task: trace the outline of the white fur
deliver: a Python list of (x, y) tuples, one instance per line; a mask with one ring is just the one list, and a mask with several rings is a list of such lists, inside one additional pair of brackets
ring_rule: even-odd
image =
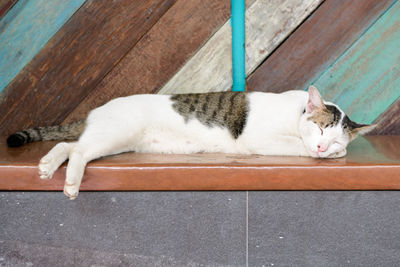
[[(249, 112), (244, 132), (235, 140), (227, 129), (216, 126), (211, 128), (194, 119), (185, 122), (184, 118), (173, 109), (169, 95), (137, 95), (115, 99), (91, 112), (87, 119), (87, 126), (77, 143), (61, 143), (54, 147), (41, 161), (39, 166), (41, 178), (49, 179), (62, 162), (69, 158), (64, 193), (72, 199), (77, 196), (85, 167), (88, 162), (100, 157), (130, 151), (149, 153), (184, 153), (211, 152), (272, 155), (327, 157), (337, 157), (345, 155), (345, 148), (349, 140), (344, 140), (343, 133), (338, 127), (327, 130), (321, 137), (320, 128), (306, 118), (311, 114), (303, 114), (308, 98), (308, 93), (303, 91), (289, 91), (279, 94), (253, 92), (248, 94), (249, 106)], [(317, 145), (322, 143), (331, 146), (326, 153), (317, 153)], [(341, 146), (334, 143), (341, 142)]]

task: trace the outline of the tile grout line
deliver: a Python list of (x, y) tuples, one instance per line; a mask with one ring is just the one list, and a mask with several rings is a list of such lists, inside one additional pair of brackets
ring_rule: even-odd
[(248, 264), (248, 257), (249, 259), (248, 254), (249, 243), (248, 226), (248, 191), (246, 191), (246, 267), (250, 266)]

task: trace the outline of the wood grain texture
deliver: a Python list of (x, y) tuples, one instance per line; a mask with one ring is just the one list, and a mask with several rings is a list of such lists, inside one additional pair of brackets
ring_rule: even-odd
[(329, 68), (314, 82), (324, 97), (339, 105), (355, 121), (362, 123), (371, 123), (377, 119), (390, 105), (400, 97), (400, 92), (399, 88), (400, 80), (400, 51), (399, 47), (400, 39), (400, 2), (396, 1), (365, 33), (362, 37), (358, 40)]
[[(320, 4), (321, 0), (293, 0), (275, 1), (257, 0), (246, 10), (246, 74), (251, 73), (304, 19)], [(199, 51), (180, 71), (176, 73), (172, 79), (158, 92), (162, 94), (181, 93), (195, 93), (215, 91), (227, 91), (232, 85), (231, 46), (231, 31), (230, 22), (228, 21)]]
[(0, 133), (4, 135), (17, 130), (35, 125), (44, 125), (60, 123), (70, 111), (76, 107), (102, 79), (126, 54), (175, 2), (174, 0), (165, 1), (161, 0), (137, 1), (121, 0), (117, 1), (99, 0), (88, 0), (50, 41), (46, 46), (35, 58), (16, 78), (11, 85), (7, 87), (0, 105)]
[(272, 54), (265, 61), (247, 80), (247, 87), (250, 91), (281, 92), (289, 90), (303, 90), (324, 71), (358, 39), (394, 1), (390, 0), (377, 1), (373, 0), (357, 0), (353, 1), (341, 0), (325, 0), (318, 8), (295, 32), (291, 34), (287, 40)]
[(171, 8), (120, 62), (82, 102), (68, 117), (65, 121), (70, 122), (80, 118), (85, 117), (88, 111), (107, 102), (112, 98), (134, 94), (143, 93), (153, 93), (169, 80), (181, 67), (210, 37), (229, 18), (230, 12), (229, 1), (221, 0), (216, 1), (214, 0), (198, 1), (194, 0), (180, 0)]
[(13, 7), (18, 0), (0, 0), (0, 19)]
[(377, 126), (373, 132), (370, 134), (375, 135), (400, 135), (400, 98), (399, 98), (382, 114), (374, 122)]
[(65, 23), (86, 0), (67, 1), (61, 0), (44, 1), (42, 0), (36, 0), (26, 1), (22, 0), (17, 3), (13, 7), (0, 22), (0, 93), (45, 45), (49, 40)]
[[(400, 144), (400, 136), (372, 136), (367, 139), (359, 138), (352, 142), (348, 148), (348, 154), (345, 158), (337, 159), (315, 159), (304, 157), (286, 157), (251, 155), (213, 154), (202, 153), (198, 154), (178, 155), (144, 154), (127, 153), (101, 159), (88, 163), (80, 190), (400, 190), (400, 152), (397, 148)], [(56, 172), (52, 180), (43, 180), (39, 179), (36, 166), (40, 158), (50, 149), (54, 142), (35, 143), (16, 149), (6, 148), (4, 144), (0, 144), (0, 190), (63, 190), (65, 176), (65, 164)]]

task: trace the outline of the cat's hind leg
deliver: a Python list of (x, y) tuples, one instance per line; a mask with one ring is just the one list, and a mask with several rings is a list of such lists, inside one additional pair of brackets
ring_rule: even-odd
[(67, 160), (71, 150), (76, 143), (71, 143), (61, 142), (56, 145), (41, 159), (39, 164), (38, 167), (39, 171), (39, 175), (41, 179), (51, 179), (54, 173), (59, 167), (63, 162)]

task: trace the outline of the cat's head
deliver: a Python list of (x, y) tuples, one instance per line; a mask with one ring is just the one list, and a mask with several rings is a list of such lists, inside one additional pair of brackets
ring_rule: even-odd
[(364, 134), (372, 130), (376, 125), (369, 125), (359, 124), (352, 121), (349, 118), (337, 105), (329, 102), (324, 102), (319, 92), (314, 86), (310, 86), (308, 92), (308, 100), (307, 105), (300, 120), (299, 129), (304, 143), (311, 156), (324, 158), (344, 150), (350, 142), (358, 136), (358, 134)]

